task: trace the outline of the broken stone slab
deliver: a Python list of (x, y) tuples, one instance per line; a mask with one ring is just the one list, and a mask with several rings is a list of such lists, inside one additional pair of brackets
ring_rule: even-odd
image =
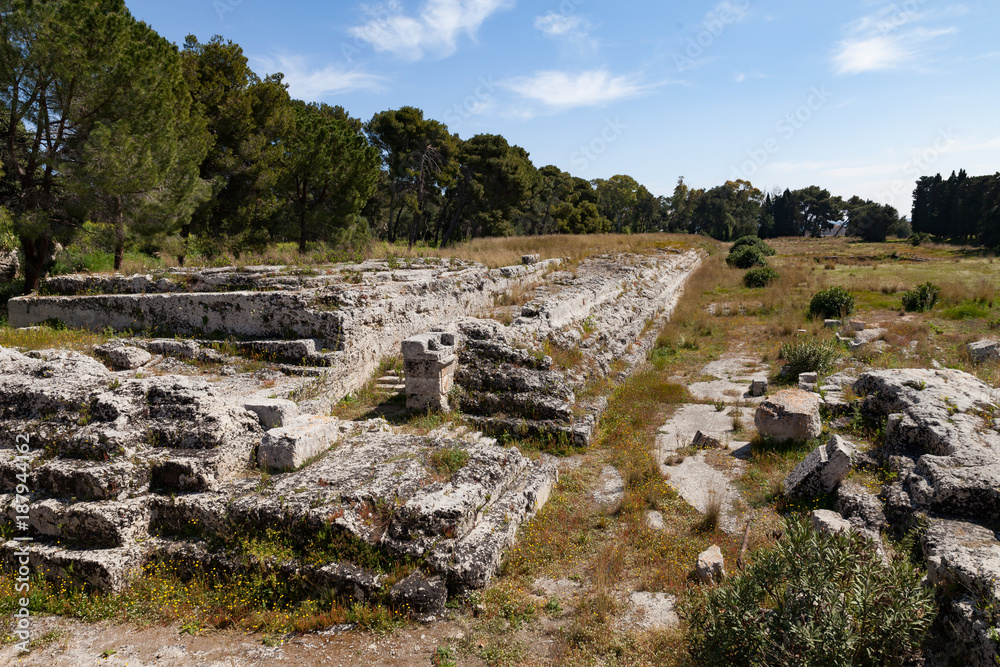
[(833, 435), (827, 444), (818, 447), (796, 466), (783, 482), (784, 494), (789, 497), (806, 498), (815, 498), (821, 495), (833, 492), (850, 471), (852, 467), (852, 458), (855, 448), (852, 444), (837, 435)]
[(818, 395), (798, 389), (780, 390), (764, 400), (755, 412), (755, 425), (761, 435), (777, 440), (791, 440), (800, 441), (818, 437), (823, 429), (820, 413), (820, 400)]
[(768, 381), (765, 379), (761, 380), (755, 380), (751, 381), (749, 392), (749, 395), (753, 397), (761, 397), (766, 394), (768, 387)]
[(252, 399), (242, 402), (243, 408), (257, 415), (262, 427), (266, 430), (277, 428), (293, 423), (299, 415), (298, 405), (292, 401), (285, 399)]
[(880, 338), (886, 334), (887, 330), (883, 328), (875, 328), (869, 329), (859, 330), (853, 338), (847, 341), (848, 347), (852, 350), (874, 343), (878, 342)]
[(415, 614), (423, 616), (440, 616), (444, 614), (448, 593), (446, 584), (443, 578), (439, 576), (428, 577), (418, 569), (392, 587), (389, 592), (389, 597), (393, 607), (404, 614)]
[(521, 260), (522, 264), (527, 265), (532, 265), (537, 264), (540, 260), (540, 254), (528, 254), (522, 256)]
[(843, 533), (850, 533), (853, 528), (852, 524), (836, 512), (828, 510), (815, 510), (810, 513), (810, 518), (811, 524), (814, 530), (824, 535), (831, 536)]
[(800, 373), (798, 377), (799, 384), (802, 385), (803, 384), (816, 385), (818, 381), (818, 373), (814, 372), (808, 372), (804, 373)]
[(143, 545), (109, 549), (70, 549), (38, 542), (27, 544), (15, 541), (9, 541), (0, 546), (0, 557), (5, 562), (17, 562), (26, 550), (31, 570), (43, 574), (47, 579), (91, 587), (100, 591), (121, 592), (140, 571), (146, 550)]
[(945, 591), (974, 592), (976, 597), (965, 595), (946, 604), (945, 611), (949, 622), (944, 624), (950, 642), (967, 664), (977, 667), (991, 667), (997, 663), (1000, 648), (990, 635), (997, 630), (990, 627), (990, 621), (996, 622), (995, 612), (986, 613), (989, 608), (995, 610), (1000, 603), (1000, 542), (992, 530), (966, 522), (937, 519), (932, 519), (921, 539), (929, 579)]
[(889, 525), (881, 503), (877, 496), (858, 484), (850, 482), (842, 482), (838, 488), (835, 509), (838, 513), (855, 525), (862, 528), (866, 528), (878, 533)]
[(699, 430), (695, 435), (691, 443), (691, 447), (698, 449), (724, 449), (725, 447), (719, 439), (706, 434)]
[(152, 355), (146, 350), (126, 344), (122, 341), (116, 340), (103, 345), (94, 346), (93, 351), (95, 355), (105, 360), (116, 370), (134, 370), (146, 364), (152, 359)]
[(724, 563), (724, 559), (721, 549), (718, 545), (713, 545), (708, 549), (699, 554), (696, 566), (697, 573), (700, 580), (703, 584), (711, 584), (720, 582), (726, 577), (726, 573)]
[(970, 358), (975, 363), (981, 363), (1000, 359), (1000, 341), (989, 339), (984, 339), (967, 344), (966, 348)]
[(842, 325), (842, 321), (838, 319), (824, 319), (824, 325), (826, 328), (833, 329), (840, 328)]
[(262, 468), (274, 471), (287, 471), (296, 470), (313, 457), (326, 451), (337, 442), (340, 432), (340, 420), (336, 418), (310, 415), (300, 417), (288, 425), (270, 430), (266, 433), (258, 449), (258, 461)]

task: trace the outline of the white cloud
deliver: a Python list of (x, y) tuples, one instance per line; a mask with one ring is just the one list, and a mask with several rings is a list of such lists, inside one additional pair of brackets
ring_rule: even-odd
[(416, 16), (406, 15), (399, 2), (394, 0), (375, 9), (369, 9), (370, 19), (367, 23), (349, 29), (349, 33), (356, 38), (369, 43), (378, 51), (390, 52), (409, 60), (418, 60), (429, 53), (442, 57), (450, 55), (456, 51), (458, 38), (464, 33), (473, 39), (483, 23), (493, 14), (512, 6), (512, 0), (426, 0)]
[(574, 74), (558, 71), (541, 71), (530, 77), (521, 77), (504, 81), (501, 85), (528, 99), (543, 103), (548, 107), (556, 109), (566, 109), (590, 106), (602, 106), (618, 100), (633, 98), (644, 94), (656, 86), (642, 85), (633, 76), (613, 76), (606, 70), (592, 70)]
[(360, 90), (378, 91), (382, 89), (383, 77), (358, 70), (344, 70), (332, 65), (312, 69), (301, 56), (281, 55), (273, 57), (261, 57), (253, 59), (256, 66), (267, 73), (282, 72), (285, 76), (284, 81), (288, 84), (289, 94), (294, 98), (301, 99), (308, 102), (319, 101), (330, 95)]
[(589, 35), (593, 27), (587, 20), (578, 15), (568, 15), (555, 12), (551, 12), (543, 16), (536, 17), (534, 27), (550, 38), (564, 41), (581, 50), (596, 50), (598, 41)]
[(741, 72), (737, 72), (734, 76), (734, 81), (738, 83), (742, 83), (746, 80), (746, 76), (745, 74)]
[(864, 72), (894, 70), (906, 67), (919, 67), (921, 61), (937, 38), (957, 32), (955, 27), (928, 28), (913, 24), (960, 15), (967, 10), (961, 5), (954, 5), (939, 11), (906, 11), (894, 4), (850, 23), (846, 29), (847, 37), (838, 44), (832, 60), (836, 74), (858, 74)]

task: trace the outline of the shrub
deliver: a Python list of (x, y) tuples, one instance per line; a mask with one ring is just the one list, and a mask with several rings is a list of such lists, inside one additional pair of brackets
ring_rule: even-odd
[(823, 374), (831, 370), (835, 361), (840, 357), (840, 351), (834, 344), (811, 341), (797, 343), (783, 343), (780, 353), (780, 358), (784, 360), (787, 368), (787, 377), (793, 380), (797, 378), (800, 373), (815, 372)]
[(763, 253), (767, 256), (772, 256), (776, 254), (776, 251), (764, 241), (760, 238), (756, 236), (743, 236), (734, 242), (730, 249), (730, 253), (741, 247), (747, 246), (760, 248)]
[(932, 237), (929, 233), (923, 232), (913, 232), (909, 237), (909, 241), (911, 245), (915, 246), (919, 246), (923, 243), (932, 241)]
[(767, 266), (766, 254), (758, 247), (745, 245), (732, 251), (727, 258), (726, 261), (729, 266), (740, 269), (749, 269), (755, 266)]
[(0, 207), (0, 252), (7, 252), (17, 249), (19, 244), (19, 240), (15, 230), (12, 217), (6, 208)]
[(811, 300), (809, 310), (810, 316), (818, 316), (826, 318), (844, 317), (854, 312), (855, 304), (854, 298), (844, 287), (836, 286), (816, 293)]
[(686, 639), (691, 655), (702, 665), (876, 665), (899, 664), (916, 653), (935, 616), (933, 590), (920, 584), (920, 575), (907, 561), (899, 560), (885, 567), (870, 540), (857, 534), (820, 535), (801, 520), (786, 525), (785, 537), (771, 549), (756, 552), (746, 570), (731, 577), (717, 587), (697, 589), (682, 600), (678, 610), (689, 626)]
[(925, 312), (931, 309), (937, 301), (941, 291), (940, 287), (928, 282), (919, 286), (914, 290), (905, 292), (902, 296), (902, 303), (905, 310), (908, 311)]
[(744, 285), (749, 288), (763, 288), (780, 277), (777, 271), (770, 267), (756, 267), (751, 269), (744, 275), (743, 280)]

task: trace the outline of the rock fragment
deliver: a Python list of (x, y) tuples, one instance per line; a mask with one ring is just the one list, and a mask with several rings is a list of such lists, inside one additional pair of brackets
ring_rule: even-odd
[(762, 402), (755, 412), (755, 424), (760, 435), (777, 440), (805, 440), (819, 436), (822, 430), (822, 424), (820, 414), (820, 401), (818, 395), (798, 389), (790, 389), (777, 392)]

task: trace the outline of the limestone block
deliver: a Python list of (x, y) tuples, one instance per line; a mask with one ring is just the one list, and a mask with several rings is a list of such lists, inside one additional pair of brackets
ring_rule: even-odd
[(975, 363), (981, 363), (987, 361), (1000, 359), (1000, 341), (985, 339), (967, 344), (967, 350), (971, 359)]
[(798, 389), (781, 390), (765, 400), (757, 409), (755, 415), (755, 424), (760, 434), (777, 440), (805, 440), (819, 436), (822, 430), (822, 424), (820, 414), (820, 400), (818, 395)]
[(263, 428), (267, 430), (278, 428), (291, 423), (299, 416), (298, 406), (292, 401), (285, 399), (254, 399), (242, 403), (245, 409), (256, 414)]
[(837, 491), (835, 510), (854, 525), (878, 532), (888, 524), (887, 519), (883, 510), (881, 501), (873, 494), (860, 485), (849, 482), (841, 483)]
[(424, 615), (436, 616), (444, 613), (447, 596), (447, 587), (443, 578), (438, 576), (428, 578), (418, 569), (392, 587), (389, 592), (390, 599), (394, 607), (404, 613), (409, 612)]
[(784, 480), (785, 494), (790, 497), (813, 498), (834, 491), (851, 469), (854, 446), (839, 436), (833, 435), (827, 444), (819, 446), (804, 459)]
[(450, 409), (447, 396), (453, 385), (458, 364), (457, 347), (457, 337), (454, 333), (440, 332), (430, 332), (404, 339), (402, 346), (408, 409), (423, 410), (429, 409), (446, 411)]
[(152, 356), (148, 351), (128, 345), (121, 341), (116, 340), (103, 345), (96, 346), (93, 351), (95, 355), (105, 360), (116, 370), (130, 370), (138, 368), (150, 361)]
[(827, 319), (823, 321), (826, 328), (834, 329), (842, 326), (842, 321), (838, 319)]
[(698, 576), (702, 583), (709, 584), (720, 582), (726, 577), (723, 555), (719, 546), (715, 545), (699, 554), (696, 567)]
[(852, 524), (836, 512), (828, 510), (814, 510), (810, 516), (813, 529), (822, 534), (830, 536), (842, 533), (850, 533), (852, 529)]
[(521, 260), (523, 265), (530, 265), (537, 264), (540, 260), (540, 254), (528, 254), (522, 256)]
[(766, 394), (768, 387), (768, 382), (765, 378), (764, 380), (753, 380), (751, 383), (749, 393), (751, 397), (760, 397)]
[(0, 252), (0, 284), (8, 283), (14, 280), (19, 268), (19, 262), (17, 249), (6, 252)]
[(261, 466), (270, 470), (283, 471), (295, 470), (301, 466), (310, 458), (325, 451), (335, 444), (340, 434), (339, 420), (335, 418), (311, 415), (300, 418), (291, 424), (279, 428), (268, 430), (258, 450), (258, 460)]

